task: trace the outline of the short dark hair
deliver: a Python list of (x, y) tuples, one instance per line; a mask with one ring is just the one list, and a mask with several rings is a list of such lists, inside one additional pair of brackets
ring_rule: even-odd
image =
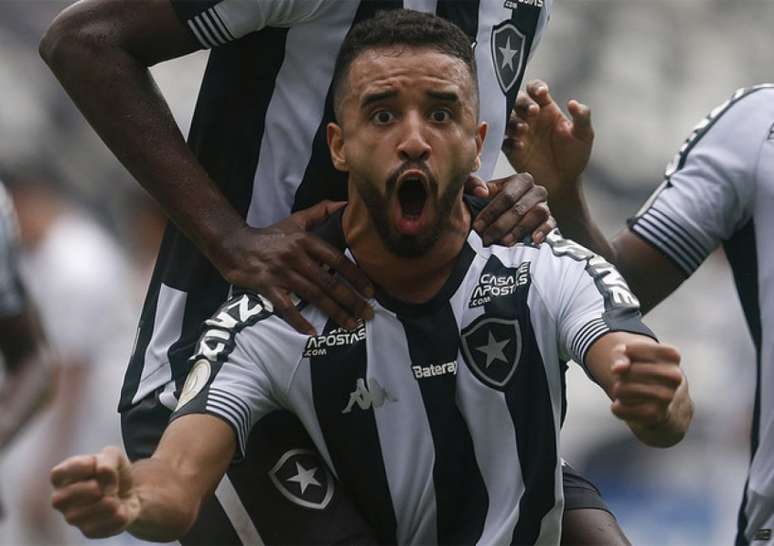
[(353, 26), (344, 41), (337, 56), (333, 77), (333, 86), (334, 108), (338, 118), (341, 98), (341, 89), (353, 61), (366, 50), (382, 47), (403, 46), (434, 49), (440, 52), (462, 60), (468, 68), (473, 82), (475, 95), (478, 97), (477, 73), (473, 43), (461, 29), (452, 23), (438, 16), (407, 9), (395, 9), (379, 12), (373, 17)]

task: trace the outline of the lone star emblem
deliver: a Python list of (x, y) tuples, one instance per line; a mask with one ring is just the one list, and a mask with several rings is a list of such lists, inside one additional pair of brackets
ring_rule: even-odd
[(522, 337), (521, 328), (518, 320), (493, 317), (482, 315), (462, 330), (460, 340), (460, 351), (467, 366), (480, 381), (493, 388), (500, 390), (506, 387), (517, 369), (522, 352)]
[(488, 332), (488, 344), (476, 348), (476, 350), (485, 354), (486, 356), (486, 360), (485, 367), (488, 368), (496, 361), (501, 361), (507, 364), (507, 360), (503, 350), (510, 342), (510, 340), (506, 339), (502, 341), (497, 341), (491, 331)]
[(507, 66), (512, 72), (514, 69), (513, 62), (514, 56), (520, 51), (517, 49), (512, 49), (510, 43), (510, 37), (507, 37), (506, 44), (504, 47), (498, 47), (498, 48), (502, 55), (502, 62), (500, 66), (501, 70)]
[(322, 487), (321, 486), (320, 482), (314, 477), (319, 467), (313, 467), (307, 470), (297, 461), (295, 464), (297, 471), (296, 475), (285, 480), (288, 482), (293, 482), (298, 483), (301, 490), (301, 494), (304, 494), (308, 486), (313, 485)]

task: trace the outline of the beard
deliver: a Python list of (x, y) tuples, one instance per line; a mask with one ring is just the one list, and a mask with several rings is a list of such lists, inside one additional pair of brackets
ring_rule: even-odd
[[(439, 183), (424, 163), (409, 161), (390, 174), (386, 181), (384, 195), (379, 191), (376, 186), (365, 181), (358, 185), (358, 189), (379, 235), (388, 250), (395, 255), (404, 258), (417, 258), (428, 252), (437, 242), (450, 226), (451, 220), (451, 212), (458, 198), (460, 190), (468, 175), (460, 176), (458, 180), (452, 180), (445, 190), (439, 196)], [(414, 235), (399, 233), (390, 222), (389, 212), (391, 200), (397, 199), (398, 181), (402, 174), (411, 168), (422, 171), (428, 182), (428, 193), (424, 207), (432, 207), (436, 213), (433, 222), (424, 232)]]

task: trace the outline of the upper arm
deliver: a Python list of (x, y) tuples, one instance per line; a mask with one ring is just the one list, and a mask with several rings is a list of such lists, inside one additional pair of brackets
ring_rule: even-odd
[[(624, 256), (624, 274), (639, 273), (641, 278), (632, 283), (636, 291), (648, 289), (646, 279), (652, 275), (667, 282), (665, 287), (658, 287), (649, 304), (655, 304), (679, 284), (678, 270), (684, 278), (692, 274), (709, 254), (722, 242), (728, 240), (750, 220), (756, 191), (756, 171), (762, 145), (766, 141), (774, 115), (770, 105), (774, 91), (770, 89), (748, 90), (736, 92), (731, 100), (712, 111), (696, 128), (667, 168), (664, 182), (629, 223), (629, 233), (616, 240), (615, 248), (618, 256)], [(645, 254), (646, 245), (656, 250)], [(674, 267), (665, 267), (663, 257)]]
[(193, 498), (201, 498), (212, 493), (227, 469), (233, 457), (236, 447), (235, 435), (230, 426), (220, 419), (210, 415), (190, 414), (175, 420), (167, 427), (152, 458), (161, 460), (183, 478), (180, 483), (188, 487)]

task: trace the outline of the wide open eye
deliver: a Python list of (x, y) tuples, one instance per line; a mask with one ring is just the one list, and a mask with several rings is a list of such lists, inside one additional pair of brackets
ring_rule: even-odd
[(378, 125), (385, 125), (391, 123), (395, 119), (395, 115), (391, 112), (386, 110), (379, 110), (372, 115), (371, 119)]
[(431, 112), (430, 117), (434, 122), (440, 123), (444, 123), (451, 120), (452, 116), (451, 112), (447, 109), (436, 109)]

